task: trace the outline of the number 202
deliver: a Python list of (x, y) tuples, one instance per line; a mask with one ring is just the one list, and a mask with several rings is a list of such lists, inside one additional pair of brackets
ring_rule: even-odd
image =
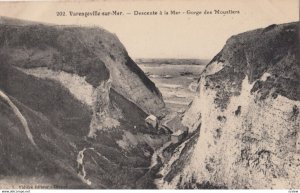
[(56, 12), (57, 16), (65, 16), (65, 12)]

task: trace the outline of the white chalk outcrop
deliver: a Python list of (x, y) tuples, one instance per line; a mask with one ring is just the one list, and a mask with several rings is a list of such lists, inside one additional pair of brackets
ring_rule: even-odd
[(300, 125), (299, 110), (300, 104), (299, 77), (300, 73), (299, 62), (299, 49), (297, 32), (298, 24), (293, 23), (275, 26), (244, 33), (230, 38), (223, 49), (206, 68), (202, 74), (199, 82), (198, 93), (190, 107), (184, 115), (182, 123), (187, 126), (193, 131), (200, 127), (200, 136), (192, 152), (187, 159), (184, 169), (169, 183), (165, 182), (163, 187), (196, 188), (204, 188), (203, 184), (209, 185), (209, 188), (223, 187), (232, 188), (286, 188), (300, 188), (300, 178), (298, 174), (300, 170)]

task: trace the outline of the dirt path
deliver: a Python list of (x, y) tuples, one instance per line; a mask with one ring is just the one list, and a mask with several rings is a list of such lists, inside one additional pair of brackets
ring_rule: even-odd
[(164, 158), (162, 154), (164, 149), (168, 147), (172, 142), (170, 141), (166, 143), (161, 147), (156, 150), (155, 151), (152, 156), (151, 160), (151, 164), (149, 168), (151, 169), (153, 167), (158, 164), (158, 158), (160, 158), (162, 162), (164, 162)]
[[(172, 167), (172, 166), (180, 157), (182, 153), (182, 152), (188, 143), (196, 137), (197, 137), (198, 133), (199, 132), (194, 132), (192, 135), (185, 139), (185, 141), (178, 145), (175, 149), (173, 153), (173, 154), (168, 162), (164, 163), (163, 161), (163, 165), (158, 172), (158, 174), (160, 174), (164, 177), (171, 171)], [(157, 178), (154, 180), (154, 184), (158, 187), (157, 188), (161, 189), (166, 188), (174, 188), (169, 186), (165, 184), (165, 182), (163, 178)]]
[(83, 148), (82, 150), (78, 152), (77, 158), (78, 170), (79, 170), (78, 175), (82, 181), (88, 185), (91, 185), (91, 181), (87, 179), (86, 178), (86, 172), (84, 166), (84, 152), (89, 149), (92, 150), (94, 150), (94, 148)]
[(25, 130), (25, 132), (28, 138), (32, 144), (36, 147), (36, 143), (34, 141), (32, 134), (30, 130), (26, 119), (22, 114), (17, 107), (10, 99), (5, 93), (0, 90), (0, 98), (1, 98), (10, 106), (14, 113), (18, 118), (23, 126)]

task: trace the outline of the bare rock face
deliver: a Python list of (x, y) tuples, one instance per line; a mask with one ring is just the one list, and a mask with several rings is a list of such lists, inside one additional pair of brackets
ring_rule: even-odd
[(163, 116), (164, 104), (160, 92), (128, 55), (125, 49), (116, 36), (103, 29), (72, 26), (57, 26), (26, 22), (11, 19), (1, 18), (0, 23), (0, 159), (0, 187), (12, 184), (25, 184), (30, 189), (32, 184), (46, 184), (53, 188), (154, 188), (153, 179), (154, 172), (151, 167), (151, 156), (155, 147), (162, 143), (160, 136), (146, 127), (144, 121), (148, 114)]
[(300, 119), (299, 115), (300, 101), (300, 88), (299, 39), (298, 22), (279, 25), (272, 25), (264, 29), (259, 29), (234, 36), (229, 39), (220, 53), (208, 64), (199, 81), (198, 94), (184, 116), (182, 122), (193, 131), (200, 127), (200, 135), (196, 144), (186, 163), (184, 168), (168, 185), (181, 188), (214, 188), (218, 187), (237, 188), (300, 188), (300, 182), (298, 174), (300, 170), (300, 150), (299, 146), (300, 136)]

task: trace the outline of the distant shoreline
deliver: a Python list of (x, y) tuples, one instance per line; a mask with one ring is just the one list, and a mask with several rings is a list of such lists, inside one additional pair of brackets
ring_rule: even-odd
[(174, 58), (136, 58), (134, 61), (138, 64), (148, 64), (165, 65), (205, 65), (211, 60), (207, 59), (203, 59), (185, 58), (180, 59)]

